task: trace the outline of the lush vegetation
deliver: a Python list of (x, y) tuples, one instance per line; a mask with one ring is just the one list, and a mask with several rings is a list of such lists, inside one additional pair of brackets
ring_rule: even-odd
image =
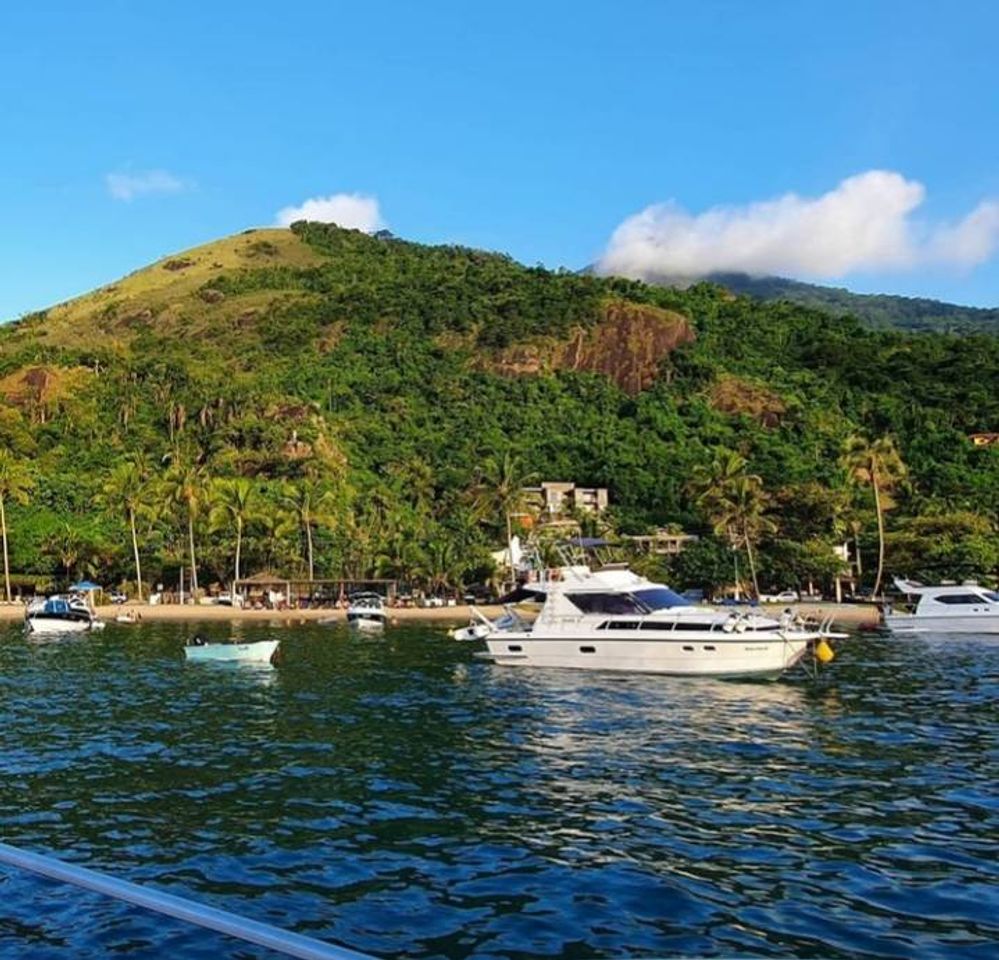
[[(999, 567), (999, 448), (972, 448), (969, 432), (999, 429), (999, 338), (865, 329), (858, 321), (783, 302), (766, 304), (705, 283), (683, 291), (522, 266), (506, 257), (457, 247), (431, 247), (314, 224), (297, 224), (292, 231), (255, 231), (159, 263), (113, 286), (0, 329), (0, 498), (12, 572), (44, 579), (88, 575), (115, 582), (174, 583), (183, 564), (202, 588), (263, 569), (320, 577), (394, 577), (437, 591), (488, 579), (525, 479), (564, 479), (611, 489), (610, 523), (621, 534), (669, 523), (703, 535), (701, 543), (658, 572), (680, 586), (717, 586), (732, 580), (733, 548), (763, 589), (827, 580), (839, 569), (832, 544), (858, 543), (869, 587), (887, 571), (925, 577), (993, 575)], [(659, 358), (659, 375), (650, 387), (629, 393), (610, 376), (569, 365), (517, 373), (500, 362), (512, 349), (563, 342), (608, 323), (608, 304), (624, 303), (685, 316), (697, 337)]]

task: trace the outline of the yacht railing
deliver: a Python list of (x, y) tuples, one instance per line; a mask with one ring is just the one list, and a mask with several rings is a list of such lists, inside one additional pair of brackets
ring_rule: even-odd
[(22, 850), (6, 843), (0, 843), (0, 862), (21, 869), (65, 883), (73, 885), (254, 944), (300, 960), (373, 960), (367, 955), (288, 931), (180, 897), (102, 874), (96, 871), (66, 863), (55, 858)]

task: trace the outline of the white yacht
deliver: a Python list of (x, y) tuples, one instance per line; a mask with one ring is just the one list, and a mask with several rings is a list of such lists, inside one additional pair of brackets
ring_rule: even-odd
[(493, 622), (473, 607), (473, 623), (453, 635), (460, 640), (484, 640), (488, 650), (479, 655), (497, 664), (573, 668), (703, 676), (775, 678), (794, 665), (813, 647), (819, 659), (831, 659), (827, 640), (845, 635), (830, 631), (831, 618), (821, 623), (807, 624), (787, 609), (777, 618), (751, 613), (737, 613), (696, 606), (664, 585), (652, 582), (620, 565), (591, 570), (587, 565), (568, 566), (524, 586), (519, 593), (543, 603), (535, 622), (529, 623), (508, 603), (505, 615)]
[(26, 630), (31, 634), (52, 634), (85, 632), (103, 629), (106, 624), (97, 618), (85, 598), (72, 595), (67, 596), (56, 595), (46, 598), (37, 598), (29, 602), (25, 615)]
[(384, 627), (387, 617), (383, 598), (377, 593), (364, 592), (355, 594), (351, 596), (346, 615), (348, 624), (359, 629), (380, 629)]
[(976, 584), (929, 586), (913, 581), (896, 578), (894, 582), (899, 591), (918, 600), (910, 611), (896, 612), (890, 604), (885, 606), (883, 616), (885, 626), (895, 634), (950, 633), (999, 634), (999, 593), (991, 591)]

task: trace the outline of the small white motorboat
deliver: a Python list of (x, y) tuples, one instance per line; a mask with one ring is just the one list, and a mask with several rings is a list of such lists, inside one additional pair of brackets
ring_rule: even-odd
[(379, 594), (373, 593), (360, 593), (352, 595), (346, 615), (348, 623), (352, 627), (365, 630), (375, 630), (382, 629), (386, 623), (387, 617), (383, 598)]
[(55, 634), (78, 633), (103, 629), (105, 624), (95, 616), (85, 599), (75, 596), (55, 595), (47, 598), (38, 598), (30, 602), (25, 612), (25, 626), (28, 634)]
[(186, 660), (201, 662), (227, 662), (270, 663), (279, 645), (280, 640), (266, 640), (247, 643), (220, 643), (210, 642), (196, 635), (184, 648)]

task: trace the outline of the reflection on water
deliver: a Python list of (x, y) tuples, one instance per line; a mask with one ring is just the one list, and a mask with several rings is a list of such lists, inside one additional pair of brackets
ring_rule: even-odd
[[(150, 624), (109, 629), (84, 641), (33, 647), (12, 629), (0, 643), (0, 819), (6, 839), (379, 955), (452, 957), (682, 955), (986, 957), (999, 934), (995, 839), (999, 832), (997, 710), (999, 647), (966, 641), (853, 641), (815, 682), (798, 675), (770, 684), (501, 668), (472, 660), (468, 647), (448, 641), (443, 631), (401, 627), (375, 639), (332, 626), (210, 625), (211, 639), (257, 640), (280, 634), (285, 658), (279, 669), (185, 663), (181, 646), (190, 628)], [(107, 954), (252, 957), (243, 946), (13, 872), (1, 871), (0, 948), (60, 958)]]

